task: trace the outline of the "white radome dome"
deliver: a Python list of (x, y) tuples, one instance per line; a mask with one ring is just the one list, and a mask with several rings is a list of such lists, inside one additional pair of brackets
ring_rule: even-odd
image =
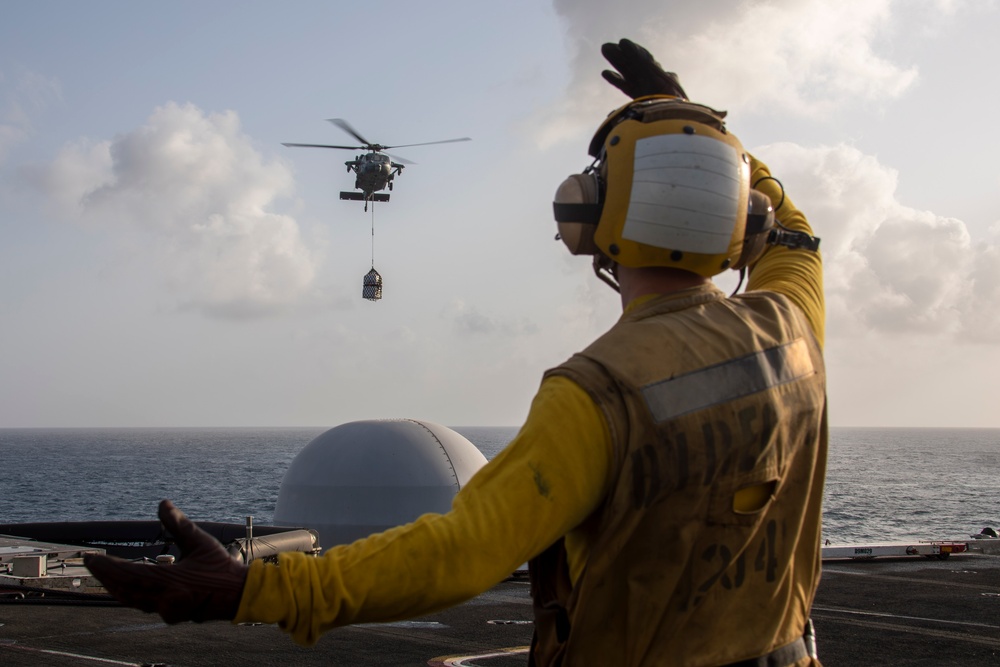
[(401, 419), (350, 422), (327, 430), (308, 443), (291, 463), (280, 486), (274, 517), (274, 524), (318, 530), (320, 544), (324, 549), (413, 521), (424, 513), (447, 513), (455, 495), (488, 460), (467, 438), (447, 427), (427, 421)]

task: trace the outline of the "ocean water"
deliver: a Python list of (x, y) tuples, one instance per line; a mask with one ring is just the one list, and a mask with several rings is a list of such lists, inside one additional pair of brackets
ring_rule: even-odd
[[(159, 499), (170, 498), (194, 519), (240, 523), (250, 514), (259, 525), (271, 523), (282, 476), (297, 453), (326, 428), (121, 429), (0, 429), (0, 522), (153, 519)], [(1000, 528), (1000, 429), (832, 428), (824, 506), (824, 537), (834, 543), (928, 539), (963, 539), (987, 526)], [(516, 427), (452, 427), (492, 459), (516, 435)]]
[(988, 526), (1000, 530), (1000, 429), (890, 428), (833, 428), (831, 434), (824, 502), (824, 536), (836, 544), (875, 540), (942, 539), (964, 539)]

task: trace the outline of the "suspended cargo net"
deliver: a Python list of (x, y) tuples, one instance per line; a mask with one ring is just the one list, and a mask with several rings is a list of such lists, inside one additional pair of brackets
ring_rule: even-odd
[(378, 272), (372, 267), (370, 271), (364, 276), (363, 283), (363, 298), (372, 301), (376, 301), (382, 299), (382, 278)]

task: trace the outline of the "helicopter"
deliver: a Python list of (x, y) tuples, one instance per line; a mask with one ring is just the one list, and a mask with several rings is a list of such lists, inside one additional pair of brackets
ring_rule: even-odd
[(353, 171), (356, 175), (354, 187), (362, 192), (340, 191), (340, 200), (364, 200), (366, 212), (369, 201), (389, 202), (389, 193), (378, 192), (385, 189), (392, 190), (394, 177), (400, 174), (405, 166), (414, 162), (383, 152), (387, 149), (467, 141), (472, 140), (468, 137), (421, 143), (392, 146), (369, 142), (344, 119), (335, 118), (327, 120), (345, 131), (363, 145), (357, 146), (349, 146), (295, 143), (282, 143), (287, 147), (312, 147), (351, 150), (365, 150), (370, 151), (345, 162), (348, 174)]

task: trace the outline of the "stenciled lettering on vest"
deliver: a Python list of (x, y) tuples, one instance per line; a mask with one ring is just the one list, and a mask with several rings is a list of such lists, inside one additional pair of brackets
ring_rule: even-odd
[(702, 485), (707, 487), (718, 474), (727, 474), (730, 470), (732, 459), (731, 454), (734, 443), (732, 431), (727, 423), (722, 420), (715, 420), (701, 423), (701, 429), (705, 450), (706, 463)]
[[(637, 508), (649, 507), (662, 495), (685, 489), (694, 468), (695, 483), (707, 488), (719, 477), (736, 471), (745, 473), (753, 470), (758, 463), (760, 455), (770, 443), (777, 425), (780, 405), (766, 403), (761, 405), (749, 405), (742, 408), (735, 415), (736, 425), (709, 415), (694, 431), (701, 438), (695, 437), (693, 448), (689, 447), (688, 433), (673, 426), (660, 428), (662, 434), (669, 428), (675, 430), (662, 436), (662, 441), (642, 445), (631, 452), (630, 459), (633, 505)], [(691, 461), (692, 453), (697, 457)]]
[[(678, 611), (685, 612), (698, 606), (717, 584), (727, 591), (740, 589), (749, 582), (764, 582), (772, 585), (777, 579), (777, 570), (779, 561), (778, 528), (776, 520), (772, 519), (766, 522), (756, 539), (734, 556), (733, 546), (721, 543), (714, 543), (705, 548), (697, 559), (710, 566), (708, 573), (693, 581), (688, 581), (687, 591), (679, 596)], [(701, 571), (702, 567), (695, 567), (694, 571)], [(781, 530), (783, 538), (786, 530)]]
[(685, 489), (689, 477), (688, 448), (687, 435), (683, 432), (679, 432), (656, 444), (648, 443), (632, 452), (630, 458), (632, 477), (633, 505), (637, 508), (650, 507), (661, 494), (679, 491)]

